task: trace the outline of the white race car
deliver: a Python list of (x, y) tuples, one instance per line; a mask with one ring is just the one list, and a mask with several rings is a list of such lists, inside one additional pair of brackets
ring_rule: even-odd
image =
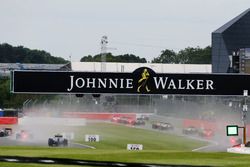
[(16, 139), (19, 140), (26, 140), (33, 139), (33, 134), (25, 130), (20, 130), (20, 131), (16, 133)]
[(4, 128), (0, 129), (0, 137), (4, 137), (12, 135), (12, 128)]
[(61, 146), (65, 146), (63, 147), (68, 146), (68, 139), (64, 138), (63, 135), (57, 134), (59, 135), (55, 135), (54, 137), (48, 139), (48, 146), (53, 147), (54, 146), (56, 147)]

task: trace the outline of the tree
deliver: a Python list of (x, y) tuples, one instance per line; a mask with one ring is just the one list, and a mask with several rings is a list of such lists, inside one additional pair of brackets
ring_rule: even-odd
[(176, 53), (172, 50), (165, 49), (167, 50), (163, 50), (161, 53), (161, 55), (156, 58), (155, 57), (152, 61), (152, 63), (167, 63), (171, 64), (178, 63), (178, 58)]
[(211, 48), (212, 47), (208, 46), (203, 49), (199, 47), (194, 48), (190, 47), (186, 48), (183, 50), (179, 51), (178, 55), (179, 59), (179, 63), (186, 64), (210, 64), (211, 62)]
[(56, 97), (55, 95), (41, 95), (23, 94), (14, 94), (10, 93), (10, 82), (11, 82), (9, 78), (7, 77), (0, 77), (0, 108), (22, 108), (24, 101), (28, 100), (27, 99), (39, 101), (50, 100)]
[[(139, 63), (145, 63), (147, 62), (145, 58), (141, 58), (132, 54), (127, 54), (115, 56), (111, 54), (113, 53), (107, 53), (106, 56), (106, 62), (122, 62)], [(102, 60), (102, 55), (100, 54), (96, 54), (98, 55), (92, 56), (90, 55), (82, 57), (80, 60), (82, 62), (101, 62)]]
[(2, 44), (0, 44), (0, 62), (3, 63), (29, 63), (48, 64), (66, 64), (67, 62), (67, 61), (60, 57), (55, 57), (50, 55), (50, 53), (44, 51), (38, 50), (33, 50), (20, 46), (14, 47), (6, 43)]
[(0, 108), (3, 108), (4, 104), (4, 101), (10, 97), (8, 97), (9, 93), (8, 91), (9, 89), (9, 83), (7, 79), (8, 78), (0, 78)]
[(92, 62), (93, 61), (93, 57), (90, 55), (83, 57), (80, 59), (80, 62)]
[(189, 47), (179, 51), (180, 52), (176, 53), (172, 50), (167, 50), (169, 49), (164, 50), (159, 57), (153, 59), (152, 63), (161, 63), (180, 64), (210, 64), (211, 62), (211, 48), (212, 47), (208, 46), (203, 49), (199, 47), (193, 48), (194, 47)]

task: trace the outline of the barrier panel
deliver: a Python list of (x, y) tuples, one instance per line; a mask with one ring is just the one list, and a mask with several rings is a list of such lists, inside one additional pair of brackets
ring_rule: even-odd
[(212, 122), (203, 120), (196, 120), (188, 119), (184, 119), (183, 122), (183, 126), (184, 128), (191, 127), (191, 126), (194, 127), (198, 128), (211, 129), (216, 129), (217, 127), (216, 122)]
[(64, 117), (83, 118), (87, 119), (102, 120), (110, 120), (114, 117), (127, 117), (136, 119), (136, 113), (91, 113), (75, 112), (64, 112), (63, 115)]
[[(236, 121), (232, 123), (233, 122), (215, 122), (203, 120), (197, 120), (187, 119), (183, 119), (183, 128), (192, 127), (208, 129), (214, 129), (214, 130), (219, 132), (222, 133), (226, 133), (226, 126), (231, 124), (240, 125), (241, 125), (241, 123)], [(250, 124), (247, 124), (246, 127), (246, 131), (247, 129), (246, 133), (247, 137), (250, 137)], [(240, 130), (239, 132), (239, 136), (241, 136), (242, 135), (242, 131)]]
[(18, 124), (18, 118), (16, 117), (0, 117), (0, 124)]

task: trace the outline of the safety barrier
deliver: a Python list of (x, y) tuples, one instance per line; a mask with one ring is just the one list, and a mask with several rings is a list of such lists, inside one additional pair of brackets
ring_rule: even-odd
[(125, 117), (134, 118), (135, 120), (136, 116), (136, 113), (91, 113), (75, 112), (65, 112), (64, 111), (63, 116), (66, 117), (81, 118), (97, 120), (110, 120), (114, 117)]
[(18, 118), (16, 117), (0, 117), (0, 124), (3, 124), (1, 125), (6, 124), (17, 124), (18, 122)]

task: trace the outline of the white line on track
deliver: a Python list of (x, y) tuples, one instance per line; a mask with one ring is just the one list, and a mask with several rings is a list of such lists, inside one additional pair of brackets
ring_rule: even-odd
[(53, 160), (48, 160), (50, 159), (46, 160), (39, 160), (39, 162), (48, 163), (55, 163), (55, 161)]
[(88, 148), (95, 149), (97, 149), (95, 147), (91, 146), (78, 143), (72, 143), (70, 144), (77, 145)]
[(10, 159), (9, 158), (5, 159), (6, 161), (11, 162), (18, 162), (20, 160), (16, 159)]
[(211, 147), (218, 145), (218, 143), (214, 141), (208, 141), (212, 144), (205, 146), (201, 147), (191, 150), (193, 151), (197, 151), (205, 149)]

